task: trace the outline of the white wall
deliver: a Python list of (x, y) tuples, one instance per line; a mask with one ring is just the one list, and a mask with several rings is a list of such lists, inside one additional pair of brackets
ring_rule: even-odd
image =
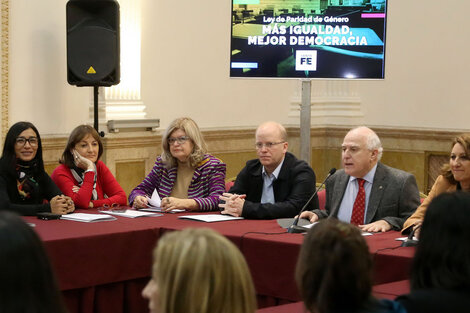
[[(202, 128), (254, 126), (267, 119), (287, 123), (290, 103), (300, 87), (296, 80), (251, 80), (229, 79), (230, 29), (231, 14), (230, 0), (210, 0), (198, 2), (188, 0), (174, 1), (143, 0), (142, 97), (147, 107), (147, 118), (161, 118), (161, 126), (165, 127), (173, 118), (184, 115), (194, 117)], [(411, 128), (469, 129), (467, 118), (470, 114), (468, 95), (470, 64), (468, 60), (470, 24), (467, 14), (470, 10), (470, 2), (460, 0), (437, 1), (417, 0), (409, 1), (389, 0), (389, 9), (386, 60), (386, 79), (382, 81), (362, 81), (357, 84), (365, 123), (370, 125)], [(78, 124), (89, 121), (90, 87), (72, 87), (66, 81), (66, 57), (65, 0), (10, 0), (10, 124), (19, 120), (32, 120), (44, 134), (66, 134)]]
[(40, 1), (24, 0), (10, 1), (10, 107), (10, 125), (19, 120), (28, 120), (34, 122), (42, 134), (50, 134), (67, 133), (75, 126), (86, 121), (88, 116), (89, 95), (87, 90), (71, 86), (67, 83), (65, 42), (66, 38), (65, 15), (65, 1), (49, 0)]

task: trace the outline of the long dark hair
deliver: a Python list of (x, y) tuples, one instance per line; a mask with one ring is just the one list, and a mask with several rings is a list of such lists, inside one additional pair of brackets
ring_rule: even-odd
[(16, 159), (15, 146), (16, 142), (16, 138), (24, 131), (30, 128), (35, 132), (38, 140), (38, 146), (36, 154), (33, 160), (35, 165), (33, 171), (34, 173), (39, 174), (44, 172), (44, 166), (42, 152), (42, 144), (41, 140), (40, 135), (37, 129), (32, 123), (24, 121), (16, 123), (10, 127), (6, 136), (3, 148), (3, 152), (0, 161), (4, 170), (5, 170), (11, 174), (15, 175)]
[(20, 217), (13, 213), (5, 211), (0, 211), (0, 312), (59, 313), (65, 313), (66, 311), (52, 269), (41, 241), (32, 228), (23, 221)]
[(443, 193), (433, 199), (428, 208), (423, 222), (418, 245), (413, 262), (411, 274), (411, 286), (412, 290), (434, 288), (445, 289), (466, 288), (470, 288), (470, 194), (465, 192)]
[(312, 313), (323, 312), (335, 313), (340, 312), (355, 312), (367, 304), (371, 296), (372, 282), (372, 262), (368, 247), (359, 230), (354, 226), (332, 218), (321, 221), (310, 230), (306, 236), (302, 245), (296, 268), (296, 281), (306, 308)]
[(89, 134), (97, 141), (99, 146), (99, 150), (97, 160), (99, 160), (103, 152), (103, 145), (100, 137), (97, 131), (92, 127), (88, 125), (79, 125), (72, 131), (69, 137), (61, 158), (59, 161), (60, 163), (65, 165), (70, 168), (75, 167), (74, 158), (71, 151), (74, 149), (75, 145), (83, 139)]

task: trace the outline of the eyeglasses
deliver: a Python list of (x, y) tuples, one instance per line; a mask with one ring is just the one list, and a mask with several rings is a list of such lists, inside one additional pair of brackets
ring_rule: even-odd
[(176, 142), (181, 145), (182, 144), (186, 142), (186, 141), (190, 139), (188, 136), (182, 136), (180, 137), (174, 138), (172, 137), (168, 138), (168, 142), (170, 146), (171, 145), (175, 143)]
[(105, 210), (115, 212), (124, 212), (126, 211), (126, 207), (123, 207), (121, 206), (117, 203), (112, 203), (111, 205), (107, 204), (103, 204), (104, 211)]
[(30, 145), (30, 146), (34, 147), (38, 146), (38, 138), (36, 137), (24, 138), (26, 137), (17, 137), (15, 142), (17, 146), (19, 146), (21, 147), (25, 145), (27, 141)]
[(280, 141), (282, 142), (273, 142), (261, 143), (259, 142), (255, 143), (256, 150), (257, 149), (262, 149), (264, 147), (268, 148), (266, 149), (270, 149), (274, 146), (280, 144), (285, 143), (285, 141)]

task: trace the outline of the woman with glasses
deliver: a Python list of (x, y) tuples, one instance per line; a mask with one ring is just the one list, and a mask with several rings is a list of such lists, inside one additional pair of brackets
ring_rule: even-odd
[(154, 167), (144, 180), (129, 194), (129, 203), (136, 208), (143, 208), (148, 207), (148, 200), (156, 189), (161, 199), (161, 208), (167, 211), (178, 209), (185, 209), (193, 211), (200, 211), (217, 210), (219, 201), (218, 197), (224, 192), (226, 167), (225, 163), (211, 155), (206, 153), (207, 149), (200, 129), (192, 119), (184, 117), (177, 119), (170, 123), (162, 138), (162, 155), (157, 157)]
[(70, 197), (63, 196), (60, 190), (54, 183), (44, 169), (41, 140), (37, 129), (31, 122), (16, 122), (9, 130), (6, 136), (3, 148), (3, 153), (0, 159), (0, 209), (15, 211), (19, 214), (24, 215), (35, 215), (40, 212), (51, 212), (57, 214), (66, 214), (74, 211), (74, 204)]
[(70, 135), (66, 146), (60, 160), (61, 165), (56, 168), (52, 174), (52, 178), (65, 195), (70, 196), (73, 200), (78, 208), (85, 208), (104, 207), (116, 205), (127, 205), (126, 194), (113, 175), (104, 163), (99, 160), (103, 152), (103, 145), (97, 132), (94, 128), (88, 125), (80, 125), (74, 129)]

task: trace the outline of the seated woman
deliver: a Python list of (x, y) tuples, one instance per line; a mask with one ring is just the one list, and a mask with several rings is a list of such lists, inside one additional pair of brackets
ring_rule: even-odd
[(372, 261), (368, 247), (359, 229), (352, 225), (332, 218), (321, 221), (308, 232), (303, 242), (297, 264), (296, 273), (296, 281), (306, 308), (311, 312), (322, 313), (390, 313), (395, 312), (405, 313), (403, 307), (398, 303), (388, 300), (378, 300), (372, 297)]
[(197, 124), (191, 118), (178, 118), (169, 125), (162, 138), (162, 155), (158, 157), (152, 170), (143, 181), (129, 194), (129, 203), (136, 208), (144, 208), (148, 206), (148, 197), (152, 196), (153, 190), (157, 191), (161, 199), (161, 207), (165, 210), (181, 209), (206, 211), (218, 209), (219, 197), (225, 190), (225, 181), (226, 165), (220, 160), (206, 153), (206, 144)]
[(151, 279), (142, 292), (143, 297), (149, 299), (149, 308), (152, 313), (161, 312), (184, 313), (192, 312), (203, 313), (254, 313), (256, 309), (255, 291), (248, 267), (244, 258), (237, 247), (227, 239), (213, 230), (201, 228), (195, 229), (188, 228), (184, 230), (167, 233), (159, 240), (154, 252), (154, 260)]
[(455, 192), (438, 195), (429, 205), (421, 228), (420, 237), (411, 268), (411, 291), (409, 295), (398, 297), (397, 301), (403, 304), (409, 313), (422, 313), (447, 312), (458, 313), (469, 312), (470, 302), (470, 194), (463, 192)]
[(51, 212), (57, 214), (66, 214), (74, 211), (74, 203), (70, 198), (62, 195), (60, 190), (54, 183), (44, 169), (41, 139), (35, 126), (29, 122), (16, 122), (9, 130), (6, 136), (3, 148), (3, 153), (0, 159), (0, 209), (10, 210), (22, 215), (35, 215), (40, 212)]
[[(442, 174), (438, 176), (432, 188), (427, 197), (417, 209), (405, 222), (402, 232), (407, 233), (413, 229), (419, 227), (423, 220), (426, 210), (433, 198), (442, 193), (447, 192), (452, 192), (457, 190), (470, 191), (470, 134), (464, 134), (453, 139), (449, 163), (444, 165), (442, 169)], [(419, 235), (417, 231), (415, 235)]]
[(32, 228), (28, 225), (17, 215), (10, 212), (0, 212), (0, 291), (0, 312), (62, 313), (66, 312), (52, 269), (41, 241)]
[(103, 152), (103, 145), (99, 135), (95, 129), (88, 125), (80, 125), (74, 129), (70, 135), (66, 146), (60, 160), (61, 165), (56, 168), (51, 176), (54, 181), (64, 194), (71, 197), (78, 208), (86, 208), (101, 207), (105, 205), (127, 205), (126, 194), (110, 171), (103, 162), (99, 160)]

